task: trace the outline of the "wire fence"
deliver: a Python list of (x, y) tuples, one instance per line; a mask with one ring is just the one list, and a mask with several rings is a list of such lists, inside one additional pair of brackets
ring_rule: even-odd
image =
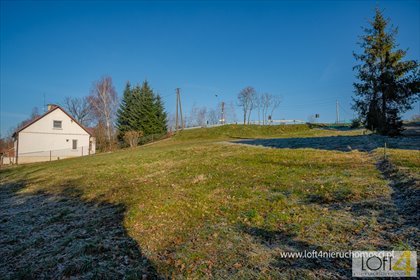
[(15, 156), (10, 157), (6, 156), (2, 156), (0, 159), (0, 162), (2, 165), (19, 163), (29, 163), (36, 162), (51, 161), (69, 158), (75, 157), (86, 156), (92, 154), (92, 152), (89, 148), (89, 146), (82, 146), (75, 149), (69, 148), (71, 149), (60, 149), (52, 150), (38, 151), (19, 153), (17, 157)]
[(160, 140), (165, 138), (169, 134), (165, 133), (161, 133), (159, 134), (153, 134), (142, 137), (139, 140), (139, 145), (143, 145), (148, 143)]

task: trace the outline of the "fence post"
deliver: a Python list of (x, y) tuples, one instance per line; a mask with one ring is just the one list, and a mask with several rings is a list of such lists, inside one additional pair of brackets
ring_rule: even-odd
[(82, 155), (83, 157), (83, 146), (81, 147)]
[(52, 151), (50, 149), (50, 162), (52, 158)]

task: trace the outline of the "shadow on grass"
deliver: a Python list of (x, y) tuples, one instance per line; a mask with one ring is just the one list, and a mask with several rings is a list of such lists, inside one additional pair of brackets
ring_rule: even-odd
[[(414, 250), (420, 246), (420, 241), (418, 237), (420, 234), (420, 213), (418, 210), (420, 203), (420, 184), (416, 179), (399, 171), (389, 160), (382, 160), (377, 163), (377, 169), (381, 172), (383, 177), (389, 182), (389, 187), (393, 190), (390, 197), (380, 197), (373, 199), (367, 199), (359, 201), (344, 201), (323, 205), (334, 211), (340, 210), (344, 210), (349, 212), (356, 217), (374, 217), (382, 227), (380, 234), (383, 241), (379, 244), (377, 249), (384, 250), (394, 250), (407, 249)], [(316, 203), (322, 204), (321, 202)]]
[(251, 236), (252, 236), (255, 241), (267, 247), (275, 252), (275, 260), (271, 265), (277, 268), (282, 275), (287, 278), (305, 279), (310, 278), (341, 279), (351, 277), (351, 259), (343, 258), (298, 258), (286, 257), (281, 255), (282, 252), (305, 252), (310, 253), (314, 251), (320, 252), (323, 249), (318, 246), (297, 239), (296, 235), (285, 231), (280, 230), (272, 231), (255, 227), (241, 226), (242, 231)]
[(308, 148), (335, 151), (343, 151), (345, 152), (353, 150), (365, 151), (369, 152), (378, 148), (384, 147), (385, 140), (388, 148), (393, 148), (413, 150), (420, 150), (420, 136), (410, 137), (385, 137), (377, 135), (361, 135), (359, 136), (340, 136), (320, 137), (298, 138), (286, 138), (264, 139), (254, 139), (238, 140), (232, 141), (232, 143), (252, 145), (275, 148), (284, 148), (297, 149)]
[(25, 182), (17, 182), (0, 186), (0, 278), (7, 279), (41, 279), (48, 278), (57, 279), (68, 278), (129, 279), (154, 279), (159, 278), (155, 269), (149, 260), (142, 253), (135, 240), (129, 237), (123, 225), (123, 221), (125, 210), (125, 206), (95, 201), (85, 201), (81, 198), (81, 194), (76, 188), (68, 187), (58, 194), (51, 194), (42, 192), (32, 193), (24, 193)]

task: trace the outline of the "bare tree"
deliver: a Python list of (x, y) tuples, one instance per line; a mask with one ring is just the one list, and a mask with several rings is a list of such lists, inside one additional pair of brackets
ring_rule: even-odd
[(250, 116), (255, 104), (255, 98), (256, 92), (254, 88), (249, 86), (240, 91), (238, 95), (238, 103), (241, 108), (242, 106), (242, 110), (244, 119), (244, 124), (246, 124), (248, 119), (248, 125), (250, 122)]
[(210, 109), (209, 111), (208, 109), (207, 116), (207, 120), (210, 125), (213, 125), (218, 124), (219, 121), (218, 114), (215, 109)]
[(106, 76), (93, 83), (92, 89), (90, 95), (88, 99), (90, 105), (93, 113), (97, 119), (98, 123), (103, 123), (105, 127), (107, 141), (110, 147), (111, 147), (113, 136), (113, 128), (116, 111), (118, 103), (117, 93), (112, 83), (112, 77)]
[(85, 126), (88, 126), (91, 121), (91, 108), (87, 97), (80, 97), (82, 98), (74, 97), (65, 97), (63, 104), (63, 105), (68, 112), (80, 123)]
[(205, 126), (206, 124), (207, 107), (198, 107), (194, 104), (191, 109), (191, 113), (190, 113), (188, 125), (193, 127), (196, 126)]
[[(12, 137), (10, 136), (8, 136), (8, 137), (0, 139), (0, 156), (3, 155), (7, 157), (13, 157), (14, 155), (14, 142)], [(0, 163), (1, 165), (1, 161)]]
[(176, 122), (176, 117), (174, 113), (172, 113), (168, 115), (167, 122), (167, 126), (169, 131), (171, 132), (175, 130)]
[(268, 112), (270, 105), (271, 105), (273, 96), (271, 94), (267, 93), (264, 93), (260, 95), (261, 101), (261, 106), (263, 122), (263, 125), (267, 123), (268, 116)]
[(279, 106), (281, 103), (281, 98), (278, 96), (273, 95), (269, 93), (262, 93), (260, 97), (260, 103), (262, 114), (263, 124), (267, 124), (268, 118), (268, 116), (273, 116), (274, 112)]
[(207, 109), (206, 107), (202, 107), (198, 110), (197, 115), (197, 121), (199, 126), (206, 126), (206, 121)]
[(184, 118), (186, 121), (186, 126), (189, 127), (193, 127), (197, 126), (196, 116), (198, 109), (197, 105), (194, 103), (191, 108), (190, 114), (188, 116), (184, 116)]
[(225, 116), (226, 114), (226, 119), (227, 123), (236, 123), (237, 121), (237, 117), (234, 102), (232, 101), (231, 100), (225, 110), (226, 111)]
[(30, 117), (28, 120), (29, 121), (31, 121), (37, 118), (42, 114), (39, 113), (39, 109), (38, 107), (34, 107), (32, 110)]
[(261, 122), (261, 118), (262, 104), (262, 94), (261, 94), (257, 92), (254, 97), (254, 106), (257, 110), (258, 116), (258, 124), (262, 123)]
[(282, 98), (279, 96), (272, 96), (272, 101), (270, 107), (270, 114), (272, 120), (273, 117), (274, 111), (278, 108), (282, 101)]

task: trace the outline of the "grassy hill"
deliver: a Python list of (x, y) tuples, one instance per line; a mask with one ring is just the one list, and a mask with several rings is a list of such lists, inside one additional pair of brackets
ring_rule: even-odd
[(344, 135), (356, 135), (361, 133), (361, 130), (355, 130), (343, 132), (337, 130), (333, 130), (311, 129), (309, 125), (305, 124), (299, 124), (297, 125), (272, 125), (268, 126), (254, 125), (227, 125), (209, 128), (189, 129), (181, 131), (173, 138), (176, 140), (182, 141), (189, 140), (187, 141), (196, 140), (217, 140), (215, 139), (223, 140), (249, 138), (270, 138), (293, 137), (306, 137), (321, 136)]
[(348, 277), (351, 272), (351, 260), (297, 260), (281, 258), (280, 253), (287, 251), (332, 250), (336, 251), (411, 248), (413, 238), (400, 233), (391, 238), (381, 233), (394, 222), (389, 218), (396, 210), (386, 210), (391, 200), (391, 189), (376, 168), (375, 159), (367, 153), (357, 151), (345, 152), (310, 149), (266, 149), (226, 143), (220, 140), (243, 138), (284, 137), (298, 137), (357, 134), (361, 131), (314, 130), (305, 125), (264, 127), (232, 125), (207, 129), (185, 130), (172, 138), (152, 145), (81, 158), (20, 166), (1, 170), (0, 206), (0, 273), (6, 278), (38, 276), (101, 278), (136, 278), (149, 277), (246, 279), (251, 278), (281, 278)]

